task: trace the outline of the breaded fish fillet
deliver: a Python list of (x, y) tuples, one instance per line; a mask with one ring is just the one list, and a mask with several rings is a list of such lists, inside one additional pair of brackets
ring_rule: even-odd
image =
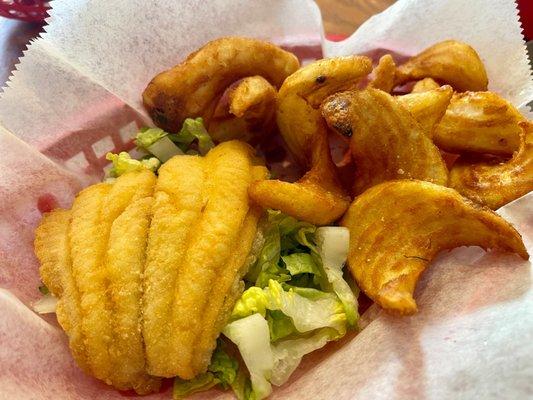
[(252, 148), (244, 143), (234, 141), (221, 144), (209, 152), (207, 156), (175, 156), (160, 168), (158, 177), (148, 170), (128, 172), (111, 183), (101, 183), (86, 188), (76, 197), (71, 210), (58, 210), (46, 215), (36, 231), (35, 250), (41, 264), (41, 274), (43, 281), (59, 299), (57, 312), (58, 320), (68, 335), (71, 349), (78, 364), (88, 373), (119, 389), (134, 389), (139, 395), (157, 391), (161, 377), (191, 378), (206, 370), (218, 336), (243, 288), (241, 278), (246, 272), (246, 260), (252, 246), (261, 209), (249, 203), (248, 188), (253, 181), (266, 178), (266, 167), (256, 166)]
[[(241, 276), (240, 269), (251, 247), (251, 240), (242, 236), (244, 230), (255, 232), (257, 217), (253, 212), (247, 220), (250, 208), (247, 191), (253, 179), (252, 149), (242, 142), (230, 141), (219, 145), (204, 158), (179, 156), (169, 161), (161, 168), (155, 194), (154, 213), (150, 232), (145, 279), (144, 316), (144, 332), (149, 372), (154, 375), (170, 377), (177, 375), (184, 379), (190, 379), (206, 369), (217, 337), (222, 326), (217, 320), (226, 296)], [(172, 240), (172, 251), (167, 251)], [(202, 344), (198, 346), (200, 338), (202, 334)]]
[(35, 252), (41, 264), (40, 273), (43, 282), (55, 296), (59, 297), (56, 310), (57, 319), (69, 338), (69, 345), (74, 358), (80, 367), (86, 372), (90, 372), (82, 333), (80, 299), (77, 287), (73, 277), (68, 233), (71, 214), (71, 210), (63, 210), (59, 209), (46, 214), (43, 218), (35, 233)]
[(144, 271), (146, 247), (151, 216), (152, 194), (156, 179), (150, 171), (139, 171), (122, 176), (116, 181), (106, 199), (102, 216), (104, 221), (113, 221), (110, 229), (107, 250), (103, 267), (108, 274), (110, 305), (113, 316), (112, 339), (109, 350), (113, 364), (112, 381), (114, 386), (127, 389), (133, 387), (139, 395), (149, 393), (159, 388), (160, 380), (149, 376), (146, 372), (143, 342), (141, 332), (142, 275)]

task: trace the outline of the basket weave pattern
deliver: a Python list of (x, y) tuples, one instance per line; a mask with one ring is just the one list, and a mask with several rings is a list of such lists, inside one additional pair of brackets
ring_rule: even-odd
[(48, 1), (40, 0), (0, 0), (0, 16), (31, 22), (41, 22), (48, 16), (47, 11), (50, 7)]

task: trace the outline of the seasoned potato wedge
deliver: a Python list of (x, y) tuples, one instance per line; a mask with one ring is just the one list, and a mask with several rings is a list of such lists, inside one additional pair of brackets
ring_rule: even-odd
[(415, 83), (411, 91), (411, 93), (419, 93), (431, 90), (437, 89), (441, 86), (431, 78), (428, 77), (418, 81)]
[(386, 54), (379, 59), (378, 65), (374, 68), (373, 73), (374, 77), (368, 86), (390, 93), (395, 85), (395, 79), (396, 65), (393, 58), (390, 54)]
[(215, 109), (214, 113), (208, 124), (208, 130), (214, 141), (220, 142), (238, 139), (250, 143), (256, 143), (273, 131), (275, 124), (275, 115), (277, 91), (266, 79), (260, 76), (253, 76), (242, 79), (228, 89)]
[(524, 259), (528, 259), (528, 254), (519, 233), (505, 220), (490, 210), (477, 205), (464, 198), (454, 190), (427, 182), (410, 180), (401, 180), (382, 183), (373, 187), (362, 194), (353, 202), (342, 220), (342, 225), (350, 229), (350, 246), (348, 260), (349, 268), (361, 289), (372, 299), (385, 309), (402, 315), (416, 313), (417, 307), (413, 295), (416, 284), (421, 274), (441, 250), (467, 245), (474, 245), (489, 249), (496, 249), (516, 253)]
[(446, 85), (436, 89), (418, 93), (413, 93), (396, 97), (399, 103), (409, 110), (413, 116), (420, 125), (427, 136), (432, 139), (434, 128), (444, 115), (454, 91), (450, 86)]
[(323, 129), (322, 118), (318, 109), (322, 100), (331, 94), (354, 87), (363, 78), (371, 72), (372, 64), (369, 58), (361, 56), (351, 56), (319, 60), (302, 68), (286, 79), (278, 93), (277, 121), (280, 132), (293, 156), (302, 165), (309, 167), (311, 147), (311, 139), (319, 129)]
[(322, 105), (322, 112), (329, 126), (343, 134), (352, 133), (350, 147), (356, 167), (354, 194), (360, 194), (369, 187), (388, 180), (411, 178), (430, 181), (442, 185), (447, 185), (448, 171), (438, 149), (425, 134), (410, 112), (392, 96), (380, 90), (369, 88), (363, 91), (338, 93), (326, 99)]
[(349, 197), (341, 185), (329, 149), (327, 128), (318, 108), (325, 97), (342, 89), (353, 87), (371, 71), (371, 61), (368, 57), (353, 56), (319, 60), (306, 66), (287, 78), (279, 91), (277, 117), (278, 127), (289, 149), (299, 163), (308, 168), (308, 172), (296, 183), (283, 182), (278, 180), (267, 180), (254, 183), (249, 190), (250, 197), (262, 207), (276, 209), (301, 220), (320, 225), (330, 224), (340, 217), (349, 205)]
[(457, 91), (480, 91), (487, 90), (488, 80), (485, 68), (477, 52), (470, 45), (453, 40), (448, 40), (436, 44), (426, 49), (403, 64), (398, 67), (396, 73), (396, 85), (400, 85), (409, 81), (418, 80), (429, 77), (441, 83), (449, 84)]
[(520, 129), (518, 123), (524, 119), (520, 113), (511, 103), (492, 92), (466, 92), (455, 94), (452, 98), (444, 116), (436, 127), (434, 133), (434, 142), (441, 149), (454, 153), (481, 153), (509, 155), (518, 149)]
[(520, 148), (508, 162), (494, 164), (488, 163), (478, 163), (472, 164), (470, 160), (461, 158), (453, 167), (450, 172), (450, 186), (465, 196), (492, 209), (496, 209), (533, 190), (533, 122), (521, 122), (519, 125), (522, 130), (520, 134)]
[(192, 117), (202, 117), (208, 122), (216, 100), (222, 95), (228, 86), (242, 78), (259, 75), (263, 77), (275, 87), (279, 88), (287, 76), (296, 71), (299, 66), (298, 59), (292, 54), (270, 43), (254, 39), (239, 37), (226, 37), (211, 41), (189, 56), (186, 60), (167, 71), (162, 72), (152, 79), (143, 93), (143, 99), (144, 105), (156, 125), (169, 132), (175, 132), (180, 129), (185, 118)]

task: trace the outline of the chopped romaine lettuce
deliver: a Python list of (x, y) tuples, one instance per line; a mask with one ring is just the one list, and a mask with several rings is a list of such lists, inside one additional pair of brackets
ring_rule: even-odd
[(326, 274), (328, 280), (331, 284), (333, 289), (343, 304), (345, 311), (347, 320), (350, 326), (355, 326), (359, 317), (358, 312), (358, 305), (356, 297), (348, 284), (343, 278), (343, 274), (342, 269), (346, 260), (348, 255), (349, 239), (349, 232), (347, 228), (343, 227), (331, 227), (319, 227), (316, 232), (317, 249), (322, 261), (323, 268)]
[(320, 274), (317, 264), (311, 254), (307, 253), (294, 253), (281, 257), (289, 273), (293, 276), (306, 273), (315, 274)]
[(109, 172), (112, 177), (117, 177), (127, 172), (135, 171), (144, 169), (148, 169), (155, 172), (159, 167), (161, 163), (157, 158), (153, 157), (146, 159), (138, 160), (130, 158), (132, 157), (126, 152), (120, 152), (119, 154), (109, 153), (106, 154), (106, 159), (112, 162), (113, 166)]
[(162, 162), (165, 162), (174, 156), (183, 154), (185, 153), (168, 138), (168, 133), (159, 128), (143, 128), (136, 136), (135, 143), (139, 149), (146, 151), (152, 154)]
[(260, 238), (251, 258), (251, 268), (245, 278), (248, 287), (234, 306), (229, 322), (223, 330), (224, 335), (236, 344), (247, 367), (249, 376), (230, 359), (214, 355), (208, 371), (222, 385), (221, 380), (232, 381), (223, 386), (231, 386), (239, 399), (263, 399), (272, 391), (271, 384), (280, 385), (286, 382), (299, 364), (303, 356), (324, 346), (327, 342), (341, 338), (350, 326), (355, 326), (358, 318), (356, 297), (343, 277), (342, 269), (347, 258), (349, 237), (348, 231), (344, 228), (333, 227), (317, 228), (313, 225), (298, 221), (277, 211), (269, 211), (266, 219), (261, 222), (258, 229)]
[(156, 142), (169, 134), (163, 130), (159, 128), (151, 128), (145, 127), (140, 129), (135, 138), (134, 142), (137, 147), (146, 150)]
[(33, 304), (33, 310), (38, 313), (41, 314), (55, 313), (56, 311), (57, 303), (58, 299), (49, 293), (50, 294), (45, 295)]
[(269, 380), (271, 376), (274, 365), (274, 361), (270, 341), (269, 329), (267, 321), (259, 314), (254, 314), (230, 323), (223, 329), (223, 334), (236, 344), (245, 363), (249, 371), (253, 391), (251, 397), (258, 400), (266, 397), (271, 393), (272, 389)]
[(41, 293), (41, 294), (46, 295), (50, 293), (50, 292), (48, 288), (45, 284), (43, 284), (39, 286), (38, 289)]
[(169, 137), (172, 141), (178, 144), (182, 151), (186, 152), (188, 148), (194, 140), (197, 140), (198, 146), (198, 150), (201, 155), (204, 155), (215, 146), (209, 134), (204, 126), (202, 118), (186, 118), (179, 133), (175, 134), (170, 134)]
[(183, 380), (177, 377), (174, 379), (173, 394), (173, 399), (181, 399), (194, 393), (204, 391), (218, 385), (225, 389), (232, 387), (236, 391), (245, 393), (245, 381), (243, 381), (243, 371), (239, 372), (239, 365), (236, 359), (232, 358), (225, 350), (225, 343), (220, 340), (217, 343), (217, 347), (214, 352), (207, 372), (204, 373), (191, 380)]

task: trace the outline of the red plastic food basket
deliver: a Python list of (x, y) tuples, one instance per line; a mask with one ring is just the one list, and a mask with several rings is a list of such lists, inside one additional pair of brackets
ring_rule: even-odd
[(0, 16), (17, 19), (29, 22), (41, 22), (48, 16), (47, 11), (50, 8), (49, 1), (37, 0), (0, 0)]

